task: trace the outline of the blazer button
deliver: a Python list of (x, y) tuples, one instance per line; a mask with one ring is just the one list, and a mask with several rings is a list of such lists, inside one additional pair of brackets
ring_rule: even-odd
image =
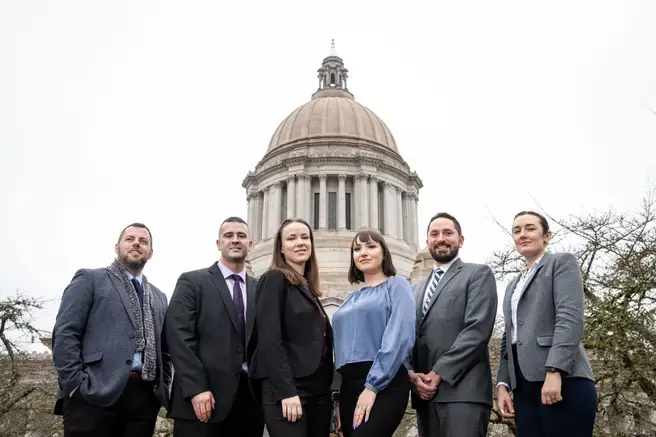
[(133, 339), (137, 336), (133, 333), (130, 333), (129, 337), (132, 339)]
[(519, 326), (523, 326), (524, 322), (523, 324), (523, 321), (519, 321), (518, 324)]
[(128, 359), (127, 361), (126, 359), (126, 364), (129, 365), (133, 364), (132, 363), (132, 360)]
[(522, 341), (518, 341), (517, 343), (518, 345), (522, 345), (523, 344)]

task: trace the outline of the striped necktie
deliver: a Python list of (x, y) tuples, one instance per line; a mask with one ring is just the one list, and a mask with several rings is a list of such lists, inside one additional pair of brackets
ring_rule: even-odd
[(430, 305), (430, 303), (435, 292), (438, 284), (444, 272), (442, 269), (439, 268), (434, 271), (431, 282), (425, 293), (425, 294), (422, 306), (422, 317), (426, 314)]

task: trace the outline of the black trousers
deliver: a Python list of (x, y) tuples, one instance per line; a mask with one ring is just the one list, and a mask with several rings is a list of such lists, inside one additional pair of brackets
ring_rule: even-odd
[(262, 404), (267, 430), (271, 437), (329, 437), (331, 421), (332, 405), (330, 386), (333, 376), (332, 356), (325, 356), (316, 372), (308, 377), (296, 379), (296, 389), (301, 401), (303, 414), (300, 420), (292, 423), (282, 416), (282, 401), (274, 399), (270, 384), (267, 379), (262, 380), (261, 386), (262, 396)]
[(63, 410), (64, 437), (152, 437), (160, 405), (155, 396), (152, 384), (136, 379), (130, 379), (117, 402), (110, 407), (104, 408), (89, 404), (78, 389), (73, 394), (70, 398), (64, 399)]
[(386, 388), (378, 392), (367, 423), (363, 421), (357, 429), (353, 430), (353, 419), (358, 399), (363, 390), (367, 375), (373, 363), (369, 362), (347, 364), (340, 369), (342, 380), (339, 395), (340, 420), (344, 437), (391, 437), (401, 422), (407, 407), (410, 390), (410, 383), (407, 370), (403, 365)]
[(226, 419), (219, 423), (201, 422), (197, 420), (174, 419), (174, 432), (173, 433), (174, 437), (262, 437), (264, 428), (264, 421), (261, 409), (252, 394), (247, 376), (242, 374), (233, 406)]
[(517, 387), (513, 389), (513, 397), (515, 412), (515, 419), (518, 437), (592, 437), (596, 413), (597, 397), (596, 387), (593, 381), (583, 378), (562, 378), (561, 393), (563, 400), (553, 405), (545, 405), (541, 403), (541, 393), (543, 382), (535, 382), (527, 381), (521, 371), (517, 359), (517, 353), (514, 345), (513, 353), (516, 372)]

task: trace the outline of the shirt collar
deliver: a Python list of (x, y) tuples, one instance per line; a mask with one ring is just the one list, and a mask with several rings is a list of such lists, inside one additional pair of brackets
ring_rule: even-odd
[(535, 260), (535, 261), (529, 269), (535, 269), (539, 264), (544, 257), (545, 254), (543, 253), (539, 258)]
[(242, 281), (246, 284), (246, 272), (245, 268), (240, 272), (239, 273), (235, 273), (226, 266), (220, 261), (218, 261), (218, 266), (224, 278), (225, 279), (234, 274), (236, 274), (241, 277)]
[(447, 271), (455, 261), (459, 259), (459, 255), (456, 256), (456, 257), (447, 263), (442, 265), (443, 266), (437, 266), (439, 265), (435, 264), (434, 265), (433, 271), (437, 270), (438, 268), (442, 270), (445, 274)]
[[(136, 277), (137, 281), (141, 284), (143, 285), (143, 274), (140, 274), (140, 275)], [(130, 272), (126, 270), (126, 272), (128, 276), (129, 279), (131, 280), (135, 278)]]

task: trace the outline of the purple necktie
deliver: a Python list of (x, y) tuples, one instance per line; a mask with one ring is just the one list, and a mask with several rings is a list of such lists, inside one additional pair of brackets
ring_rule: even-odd
[(242, 341), (245, 341), (245, 327), (244, 306), (244, 302), (241, 288), (240, 283), (242, 279), (240, 275), (233, 274), (228, 277), (234, 280), (233, 293), (233, 300), (235, 307), (237, 317), (237, 321), (239, 333), (242, 338)]

